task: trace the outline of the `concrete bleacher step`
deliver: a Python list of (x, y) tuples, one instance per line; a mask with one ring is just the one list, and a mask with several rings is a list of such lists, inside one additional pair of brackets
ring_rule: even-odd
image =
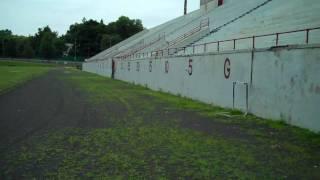
[[(205, 29), (201, 31), (196, 34), (195, 34), (187, 39), (172, 47), (173, 48), (179, 48), (177, 49), (190, 46), (190, 44), (192, 44), (196, 41), (201, 37), (203, 37), (207, 35), (208, 33), (209, 35), (209, 29), (207, 29), (209, 28)], [(176, 51), (172, 53), (170, 54), (173, 55), (174, 55), (178, 53), (180, 51)]]
[[(272, 4), (271, 2), (268, 6), (262, 7), (251, 15), (246, 16), (224, 28), (223, 27), (223, 31), (216, 32), (209, 36), (204, 38), (195, 44), (199, 44), (221, 40), (245, 37), (249, 36), (266, 34), (279, 32), (296, 30), (308, 28), (320, 27), (320, 21), (318, 21), (318, 16), (314, 16), (320, 12), (320, 3), (315, 0), (304, 0), (306, 1), (293, 0), (288, 3), (284, 6), (283, 4), (288, 1), (282, 0), (274, 0)], [(305, 33), (301, 33), (300, 36), (293, 35), (286, 37), (280, 36), (283, 38), (284, 44), (299, 43), (299, 44), (303, 43), (303, 38), (305, 38)], [(265, 43), (265, 47), (271, 46), (269, 41)], [(312, 38), (316, 38), (315, 34)], [(260, 47), (263, 47), (263, 43), (262, 43)]]
[[(201, 19), (202, 14), (200, 10), (197, 10), (184, 16), (179, 17), (162, 25), (159, 25), (162, 27), (157, 27), (150, 29), (150, 32), (146, 35), (143, 37), (142, 37), (145, 42), (150, 42), (152, 38), (153, 38), (155, 33), (161, 34), (165, 34), (165, 38), (166, 40), (170, 40), (176, 37), (176, 36), (180, 34), (176, 32), (178, 28), (180, 31), (181, 29), (184, 30), (187, 26), (191, 26), (193, 24), (197, 23), (197, 19)], [(145, 51), (145, 49), (151, 50), (152, 47), (156, 47), (155, 46), (151, 46), (147, 48), (143, 48), (142, 50), (138, 51), (139, 53)], [(122, 51), (127, 51), (131, 49), (130, 46), (129, 46), (129, 43), (125, 49), (124, 47)], [(131, 43), (130, 43), (131, 46), (133, 44)]]
[[(198, 24), (201, 20), (201, 18), (210, 16), (211, 11), (209, 14), (204, 14), (199, 10), (188, 14), (188, 15), (177, 18), (176, 19), (152, 29), (151, 28), (149, 33), (142, 38), (147, 41), (152, 37), (155, 36), (151, 34), (160, 33), (167, 33), (166, 38), (169, 41), (177, 37), (182, 33), (185, 32), (196, 24)], [(237, 6), (227, 4), (224, 9), (229, 9), (229, 11), (233, 11), (239, 7), (235, 7)], [(130, 44), (132, 45), (132, 42), (125, 47), (121, 48), (122, 51), (127, 50), (125, 49), (130, 50)], [(255, 1), (251, 1), (247, 4), (251, 4), (253, 5), (257, 3)], [(205, 37), (209, 35), (207, 33), (205, 36), (201, 36), (200, 39), (204, 38)], [(221, 28), (217, 28), (217, 29), (212, 32), (215, 32), (217, 31)], [(223, 26), (227, 26), (226, 22)], [(138, 42), (141, 38), (136, 40)], [(215, 12), (216, 11), (212, 11), (214, 14)], [(233, 18), (232, 16), (228, 19)], [(182, 21), (182, 23), (180, 22), (178, 21)], [(194, 43), (192, 40), (192, 44)], [(148, 50), (150, 49), (151, 50), (149, 47)], [(261, 1), (263, 0), (258, 0)], [(176, 30), (178, 29), (179, 31)]]
[(251, 9), (245, 12), (239, 16), (236, 17), (229, 21), (214, 29), (210, 31), (210, 33), (206, 36), (204, 36), (200, 38), (195, 42), (192, 43), (192, 45), (195, 44), (195, 43), (200, 41), (211, 34), (215, 33), (219, 31), (223, 28), (233, 23), (247, 15), (250, 14), (261, 7), (265, 6), (267, 4), (273, 0), (267, 0), (262, 3)]
[[(248, 14), (249, 14), (255, 10), (273, 0), (260, 0), (259, 2), (251, 1), (250, 0), (250, 4), (253, 8), (252, 7), (249, 11), (245, 9), (246, 10), (245, 13), (240, 14), (240, 16), (235, 16), (237, 17), (231, 16), (228, 18), (232, 20), (230, 21), (224, 21), (226, 22), (216, 28), (210, 31), (210, 33), (207, 33), (199, 37), (199, 39), (193, 40), (192, 39), (191, 43), (186, 45), (187, 47), (191, 46), (200, 40), (206, 37), (212, 33), (214, 33), (220, 30), (224, 27), (229, 25), (229, 24), (234, 22)], [(229, 5), (230, 6), (227, 6), (223, 9), (227, 9), (230, 11), (234, 11), (237, 7)], [(176, 31), (175, 35), (166, 38), (170, 40), (170, 38), (172, 39), (181, 33), (177, 32)], [(207, 17), (211, 15), (211, 13), (209, 13), (203, 16), (201, 17)], [(215, 13), (215, 11), (211, 11), (214, 13)], [(198, 18), (198, 20), (200, 19), (202, 18)], [(263, 2), (264, 3), (259, 3), (261, 2)], [(181, 32), (183, 30), (182, 28)], [(259, 4), (257, 5), (258, 2)]]

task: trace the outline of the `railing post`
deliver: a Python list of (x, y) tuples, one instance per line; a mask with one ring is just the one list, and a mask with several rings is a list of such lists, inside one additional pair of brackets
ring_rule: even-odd
[(307, 29), (306, 32), (306, 44), (310, 43), (309, 42), (309, 31), (311, 30)]
[(254, 44), (252, 46), (254, 50), (255, 48), (255, 36), (252, 37), (253, 41), (252, 43)]
[(204, 51), (206, 54), (207, 48), (207, 44), (205, 42), (204, 47)]
[(219, 45), (220, 47), (220, 41), (218, 41), (217, 44), (217, 49), (218, 53), (220, 49)]
[(247, 112), (246, 113), (250, 112), (249, 111), (249, 87), (248, 83), (245, 83), (246, 87), (246, 110)]
[(236, 82), (233, 82), (233, 111), (235, 107), (235, 88)]
[(186, 47), (184, 47), (184, 55), (186, 52)]
[(279, 42), (279, 33), (276, 33), (276, 46), (278, 46)]

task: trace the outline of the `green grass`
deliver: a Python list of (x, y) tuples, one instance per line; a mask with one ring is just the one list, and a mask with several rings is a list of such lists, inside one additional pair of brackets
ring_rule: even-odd
[(3, 61), (2, 61), (0, 61), (0, 94), (4, 93), (17, 86), (33, 78), (43, 74), (47, 72), (52, 66), (47, 65), (43, 64), (30, 63), (26, 62)]
[[(306, 130), (288, 125), (282, 122), (262, 119), (251, 115), (245, 117), (239, 112), (221, 108), (188, 99), (150, 90), (141, 86), (136, 86), (87, 73), (68, 69), (68, 76), (60, 78), (70, 83), (77, 89), (87, 94), (88, 100), (96, 109), (102, 108), (105, 112), (105, 119), (109, 128), (101, 129), (63, 129), (36, 135), (3, 156), (3, 160), (7, 162), (6, 166), (0, 169), (6, 177), (16, 173), (28, 179), (45, 177), (51, 179), (57, 178), (66, 179), (188, 179), (320, 179), (320, 135)], [(212, 132), (205, 132), (196, 128), (205, 126), (204, 121), (207, 120), (222, 129), (222, 133), (213, 127)], [(192, 117), (197, 117), (197, 126), (183, 126), (183, 122)], [(228, 114), (228, 117), (220, 114)], [(233, 131), (239, 133), (234, 135)]]
[[(35, 177), (35, 172), (40, 171), (39, 176), (50, 177), (55, 177), (59, 176), (65, 179), (94, 178), (107, 177), (111, 179), (117, 178), (126, 179), (129, 177), (135, 179), (148, 179), (152, 178), (161, 179), (169, 179), (192, 177), (190, 178), (209, 179), (217, 177), (227, 177), (232, 178), (239, 177), (248, 178), (255, 175), (256, 168), (254, 158), (244, 145), (240, 143), (226, 141), (222, 139), (208, 137), (196, 132), (158, 125), (159, 126), (145, 126), (137, 128), (132, 128), (128, 127), (93, 130), (71, 129), (53, 132), (46, 136), (35, 137), (17, 152), (13, 151), (9, 156), (16, 156), (15, 161), (9, 162), (14, 166), (22, 169), (10, 168), (7, 172), (19, 170), (27, 178)], [(47, 169), (48, 162), (52, 162), (62, 158), (63, 160), (51, 164), (52, 169)], [(223, 157), (219, 155), (227, 153), (230, 155)], [(31, 167), (20, 166), (22, 164), (27, 165)], [(41, 169), (31, 169), (36, 166)]]

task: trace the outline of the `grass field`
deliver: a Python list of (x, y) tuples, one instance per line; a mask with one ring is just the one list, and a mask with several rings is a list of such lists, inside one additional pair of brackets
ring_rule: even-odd
[(64, 76), (59, 77), (64, 81), (71, 83), (74, 88), (86, 94), (87, 101), (95, 107), (96, 111), (104, 113), (106, 128), (73, 128), (54, 130), (31, 137), (2, 158), (8, 162), (4, 175), (17, 172), (27, 179), (43, 177), (49, 178), (72, 179), (229, 179), (320, 179), (320, 135), (282, 123), (263, 119), (250, 115), (245, 117), (239, 112), (224, 109), (164, 93), (151, 91), (143, 87), (136, 86), (87, 73), (68, 69)]
[(25, 82), (48, 71), (49, 70), (51, 66), (43, 64), (30, 63), (26, 62), (5, 61), (0, 61), (0, 94), (1, 94)]

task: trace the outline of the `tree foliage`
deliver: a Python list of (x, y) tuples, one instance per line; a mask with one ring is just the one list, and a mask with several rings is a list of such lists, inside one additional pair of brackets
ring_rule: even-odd
[(71, 25), (65, 36), (67, 43), (77, 44), (78, 55), (84, 57), (90, 57), (99, 52), (110, 47), (135, 34), (143, 30), (143, 26), (141, 20), (131, 20), (129, 17), (121, 16), (117, 21), (109, 23), (110, 24), (106, 25), (104, 23), (102, 19), (100, 22), (93, 20), (86, 20), (84, 17), (81, 24), (77, 23)]
[(52, 31), (49, 26), (39, 28), (37, 33), (29, 37), (13, 35), (13, 34), (9, 29), (0, 30), (0, 57), (25, 58), (62, 59), (64, 53), (67, 49), (66, 44), (73, 44), (73, 47), (69, 53), (69, 56), (74, 56), (76, 53), (79, 60), (90, 57), (106, 49), (143, 30), (143, 26), (141, 20), (135, 19), (131, 19), (122, 15), (117, 21), (105, 25), (102, 19), (100, 22), (90, 19), (89, 21), (84, 17), (81, 23), (75, 23), (71, 25), (65, 35), (59, 36), (57, 32)]
[(22, 57), (29, 58), (31, 58), (35, 56), (35, 54), (34, 50), (31, 45), (31, 40), (27, 39), (24, 43), (22, 54)]
[(45, 32), (47, 33), (44, 33), (42, 38), (41, 39), (39, 48), (39, 52), (40, 56), (44, 58), (49, 59), (53, 57), (54, 57), (56, 49), (55, 50), (54, 42), (54, 38), (55, 38), (51, 33)]

